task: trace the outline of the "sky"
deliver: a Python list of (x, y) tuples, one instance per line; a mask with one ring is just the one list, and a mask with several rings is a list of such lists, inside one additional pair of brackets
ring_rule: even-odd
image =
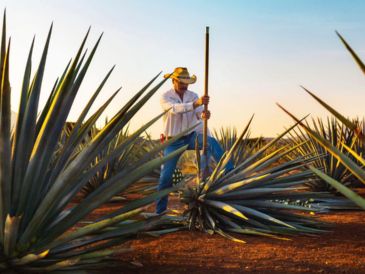
[[(101, 44), (77, 97), (68, 120), (74, 121), (111, 66), (117, 66), (94, 106), (93, 111), (99, 106), (121, 85), (122, 89), (97, 124), (102, 125), (106, 116), (111, 117), (141, 88), (159, 72), (168, 73), (178, 66), (186, 67), (199, 78), (196, 84), (188, 87), (202, 96), (204, 88), (204, 59), (205, 27), (210, 25), (210, 62), (209, 85), (211, 119), (209, 123), (209, 128), (232, 127), (242, 130), (251, 116), (256, 114), (252, 125), (252, 136), (274, 136), (290, 125), (293, 121), (275, 105), (277, 101), (300, 118), (310, 113), (312, 117), (327, 117), (327, 112), (299, 87), (304, 86), (322, 98), (346, 116), (364, 116), (364, 77), (335, 34), (336, 29), (343, 35), (360, 56), (365, 56), (365, 1), (285, 0), (224, 0), (187, 0), (183, 1), (171, 0), (110, 0), (14, 1), (0, 1), (0, 7), (7, 9), (8, 32), (12, 40), (10, 77), (12, 89), (12, 109), (17, 112), (21, 84), (27, 56), (32, 38), (36, 36), (35, 52), (33, 58), (33, 68), (38, 64), (48, 30), (53, 21), (54, 26), (41, 96), (41, 107), (45, 102), (54, 82), (61, 73), (71, 57), (75, 54), (87, 29), (91, 25), (91, 34), (86, 47), (91, 48), (100, 34), (104, 32)], [(171, 83), (167, 82), (133, 119), (130, 127), (133, 131), (162, 112), (158, 99), (163, 92), (171, 88)], [(156, 139), (162, 131), (162, 121), (158, 121), (148, 131)]]

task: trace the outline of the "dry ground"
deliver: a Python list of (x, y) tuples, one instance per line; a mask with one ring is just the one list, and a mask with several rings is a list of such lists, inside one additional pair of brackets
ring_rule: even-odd
[[(285, 241), (267, 238), (250, 236), (245, 237), (247, 244), (241, 244), (230, 241), (218, 235), (209, 235), (199, 232), (183, 231), (162, 236), (158, 238), (150, 238), (146, 237), (132, 241), (128, 244), (135, 250), (131, 253), (123, 254), (118, 257), (118, 261), (125, 262), (131, 261), (143, 264), (140, 268), (128, 270), (123, 269), (110, 271), (103, 271), (103, 273), (216, 273), (330, 273), (365, 273), (365, 212), (339, 212), (316, 216), (323, 220), (334, 224), (332, 231), (326, 234), (314, 237), (304, 236), (294, 236), (291, 241)], [(94, 214), (104, 214), (113, 209), (115, 205), (111, 204), (98, 210)], [(176, 208), (182, 207), (174, 198), (171, 207)]]

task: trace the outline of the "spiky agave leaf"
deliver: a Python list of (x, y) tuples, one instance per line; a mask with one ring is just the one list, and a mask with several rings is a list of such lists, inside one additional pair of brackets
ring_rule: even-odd
[(314, 93), (303, 87), (302, 87), (304, 90), (331, 113), (339, 120), (356, 134), (363, 143), (365, 143), (365, 136), (361, 128), (355, 123), (349, 119), (344, 116), (339, 112), (316, 95)]
[[(364, 128), (364, 124), (358, 121), (351, 121), (334, 108), (306, 88), (302, 87), (305, 91), (324, 107), (355, 134), (356, 134), (358, 138), (356, 148), (355, 150), (345, 144), (343, 144), (346, 153), (340, 150), (325, 139), (309, 128), (305, 125), (301, 123), (301, 125), (306, 131), (310, 135), (320, 143), (327, 151), (347, 168), (360, 182), (365, 183), (365, 174), (363, 168), (365, 162), (363, 156), (363, 150), (365, 142)], [(358, 195), (354, 194), (352, 190), (341, 184), (336, 180), (328, 176), (319, 170), (315, 169), (315, 167), (311, 167), (311, 170), (317, 174), (321, 178), (327, 182), (351, 200), (363, 208), (364, 203), (364, 199)], [(336, 30), (336, 33), (362, 71), (364, 72), (365, 65), (355, 52), (341, 35)], [(298, 120), (294, 115), (279, 105), (285, 112), (295, 120)], [(352, 156), (355, 160), (353, 161), (348, 155)]]
[(302, 128), (318, 142), (330, 153), (349, 170), (350, 170), (352, 174), (356, 176), (362, 183), (365, 183), (365, 171), (355, 162), (347, 155), (341, 152), (338, 148), (334, 146), (329, 142), (325, 139), (323, 138), (316, 132), (311, 129), (297, 118), (291, 113), (283, 107), (281, 105), (277, 104), (278, 106), (294, 120), (297, 121)]
[[(306, 169), (305, 165), (317, 158), (299, 157), (289, 161), (280, 161), (293, 150), (298, 148), (301, 144), (291, 147), (280, 148), (267, 153), (286, 134), (298, 125), (295, 124), (247, 158), (233, 170), (225, 175), (225, 166), (232, 155), (244, 133), (237, 139), (235, 144), (223, 157), (207, 180), (194, 188), (185, 188), (181, 199), (189, 205), (188, 216), (190, 228), (196, 228), (211, 232), (215, 232), (236, 241), (243, 242), (235, 237), (230, 233), (250, 234), (280, 238), (284, 239), (281, 235), (300, 233), (310, 234), (323, 232), (325, 225), (303, 214), (296, 214), (295, 211), (304, 212), (316, 212), (325, 210), (322, 204), (326, 203), (327, 209), (332, 207), (330, 200), (333, 196), (328, 193), (318, 193), (308, 192), (305, 183), (314, 177), (312, 172)], [(314, 203), (309, 206), (305, 206), (300, 203), (290, 204), (285, 201), (298, 201), (303, 203), (309, 200)]]
[[(177, 135), (163, 144), (153, 142), (147, 134), (147, 139), (141, 136), (140, 136), (132, 143), (117, 157), (107, 162), (107, 163), (101, 170), (96, 173), (82, 189), (82, 193), (86, 196), (90, 194), (109, 179), (121, 170), (135, 166), (138, 161), (147, 155), (151, 155), (152, 159), (158, 155), (163, 157), (163, 154), (161, 150), (196, 127), (195, 125)], [(123, 200), (132, 194), (138, 194), (139, 196), (147, 195), (157, 191), (157, 186), (160, 175), (160, 166), (148, 174), (144, 176), (137, 182), (124, 191), (123, 192), (124, 199)], [(126, 129), (119, 132), (105, 149), (101, 151), (93, 161), (92, 166), (97, 164), (109, 155), (123, 142), (130, 137), (128, 126)], [(100, 132), (95, 126), (91, 131), (91, 138)], [(179, 181), (174, 183), (176, 184), (180, 182), (185, 178), (181, 173), (180, 176)], [(143, 128), (138, 132), (142, 134)]]
[[(349, 154), (343, 152), (336, 147), (332, 145), (329, 141), (325, 139), (316, 132), (311, 129), (306, 125), (299, 121), (296, 117), (283, 107), (278, 104), (279, 107), (285, 112), (293, 119), (298, 122), (303, 129), (319, 143), (334, 157), (340, 162), (357, 178), (363, 183), (365, 182), (365, 173), (362, 166), (356, 165), (358, 164), (349, 157), (351, 156), (361, 162), (363, 158), (350, 148), (343, 144), (343, 146)], [(319, 177), (324, 180), (356, 204), (363, 208), (363, 206), (365, 203), (365, 199), (358, 195), (353, 192), (353, 191), (321, 171), (312, 166), (310, 169)]]
[(349, 199), (353, 201), (360, 207), (365, 210), (365, 199), (360, 196), (349, 188), (345, 186), (340, 182), (331, 177), (319, 170), (314, 167), (310, 166), (308, 167), (318, 176), (324, 180), (329, 184), (335, 188), (345, 196)]
[[(346, 152), (350, 154), (358, 164), (359, 166), (364, 167), (365, 165), (365, 161), (364, 157), (365, 153), (365, 143), (363, 143), (361, 139), (357, 138), (354, 138), (353, 142), (355, 143), (351, 146), (344, 144), (344, 152)], [(359, 128), (363, 133), (365, 130), (365, 120), (363, 119), (361, 120), (357, 118), (352, 121), (357, 124), (357, 128)]]
[[(319, 156), (316, 160), (312, 162), (312, 165), (321, 170), (326, 174), (339, 181), (348, 184), (349, 180), (352, 176), (351, 172), (334, 157), (331, 153), (327, 153), (325, 149), (312, 136), (305, 133), (299, 127), (291, 132), (289, 132), (289, 136), (288, 143), (296, 144), (303, 143), (303, 144), (288, 155), (289, 159), (294, 159), (298, 157)], [(346, 147), (353, 149), (356, 143), (354, 140), (355, 134), (343, 124), (334, 119), (327, 119), (326, 125), (319, 117), (317, 120), (313, 119), (310, 125), (307, 121), (306, 126), (314, 131), (319, 135), (341, 151), (346, 152)], [(317, 191), (333, 191), (334, 189), (323, 180), (314, 180), (308, 183), (312, 190)], [(347, 153), (348, 157), (350, 154), (348, 151)]]
[[(133, 148), (134, 144), (131, 144), (118, 158), (114, 158), (105, 165), (101, 170), (96, 173), (82, 189), (82, 193), (86, 196), (95, 190), (109, 178), (115, 174), (118, 170), (117, 165), (120, 159), (125, 157), (131, 161), (136, 160), (131, 157), (126, 157), (129, 151)], [(120, 131), (108, 145), (104, 150), (100, 151), (94, 160), (92, 166), (96, 165), (101, 159), (105, 157), (118, 147), (122, 143), (127, 139), (129, 134), (128, 131), (128, 126), (126, 128)], [(99, 130), (94, 126), (90, 131), (90, 140), (98, 134)], [(138, 137), (136, 141), (138, 141)]]
[[(350, 120), (344, 116), (334, 108), (328, 104), (312, 92), (307, 89), (304, 87), (302, 87), (304, 90), (331, 113), (345, 125), (350, 129), (358, 136), (362, 143), (365, 143), (365, 137), (363, 129), (357, 123)], [(336, 31), (336, 33), (339, 38), (351, 55), (364, 74), (365, 72), (365, 66), (363, 62), (359, 56), (358, 55), (347, 42), (340, 33)]]
[[(152, 202), (151, 198), (120, 206), (122, 211), (117, 216), (85, 226), (79, 222), (95, 209), (159, 166), (165, 161), (184, 151), (185, 147), (166, 157), (154, 157), (157, 150), (136, 161), (134, 166), (124, 168), (109, 178), (107, 183), (99, 188), (79, 204), (71, 203), (73, 199), (90, 178), (105, 167), (111, 161), (127, 151), (129, 147), (135, 143), (141, 133), (164, 114), (158, 115), (120, 143), (106, 157), (91, 167), (92, 162), (128, 124), (133, 117), (167, 79), (163, 80), (154, 87), (150, 87), (158, 75), (130, 99), (104, 127), (90, 140), (86, 141), (86, 137), (97, 120), (117, 93), (119, 89), (91, 116), (85, 119), (93, 103), (112, 71), (109, 71), (81, 113), (75, 124), (65, 137), (61, 134), (67, 124), (66, 120), (78, 91), (98, 46), (101, 36), (88, 56), (83, 50), (88, 33), (86, 35), (77, 53), (54, 86), (47, 102), (40, 116), (38, 106), (52, 28), (49, 32), (40, 62), (33, 79), (31, 80), (31, 65), (33, 42), (29, 54), (24, 75), (18, 118), (13, 136), (10, 132), (10, 98), (9, 65), (10, 42), (6, 47), (6, 27), (4, 18), (0, 57), (1, 82), (0, 97), (0, 218), (0, 270), (12, 269), (24, 273), (28, 271), (39, 272), (61, 269), (73, 270), (95, 266), (108, 257), (113, 251), (105, 250), (118, 243), (128, 240), (138, 232), (145, 230), (153, 225), (152, 221), (135, 218), (144, 206)], [(154, 195), (153, 199), (161, 197), (173, 189), (169, 189)], [(84, 142), (88, 143), (80, 151), (80, 145)]]
[(336, 33), (338, 37), (339, 37), (341, 41), (349, 52), (364, 74), (365, 74), (365, 66), (363, 62), (360, 58), (347, 42), (343, 37), (337, 30)]
[[(87, 184), (83, 187), (82, 192), (85, 196), (89, 195), (101, 185), (107, 181), (108, 179), (119, 171), (131, 166), (135, 165), (136, 160), (137, 161), (150, 151), (149, 147), (150, 147), (149, 143), (141, 136), (136, 139), (136, 141), (128, 146), (122, 154), (108, 162), (107, 165), (93, 176)], [(138, 182), (136, 183), (123, 192), (123, 195), (127, 195), (133, 193), (141, 195), (147, 195), (152, 193), (157, 190), (157, 185), (158, 177), (156, 176), (151, 180), (146, 180), (145, 177), (141, 179), (144, 183)], [(95, 165), (112, 152), (118, 145), (126, 140), (129, 136), (129, 129), (128, 127), (123, 131), (119, 132), (105, 149), (100, 152), (95, 159), (93, 165)], [(91, 138), (97, 134), (100, 131), (95, 127), (91, 132)], [(147, 175), (149, 177), (155, 174), (159, 167)]]
[[(262, 138), (250, 138), (249, 124), (247, 130), (241, 140), (238, 142), (238, 146), (234, 153), (232, 160), (235, 166), (239, 165), (241, 163), (251, 155), (255, 153), (258, 150), (265, 144), (265, 140)], [(222, 127), (219, 131), (215, 130), (213, 132), (213, 136), (218, 140), (222, 147), (224, 151), (229, 151), (236, 142), (239, 136), (235, 128), (226, 128)], [(250, 124), (252, 120), (248, 123)]]

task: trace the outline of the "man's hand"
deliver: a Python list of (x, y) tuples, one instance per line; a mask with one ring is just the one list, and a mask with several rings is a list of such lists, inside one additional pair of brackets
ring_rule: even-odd
[(207, 111), (203, 111), (201, 115), (201, 117), (204, 121), (206, 119), (207, 121), (210, 117), (210, 112), (208, 109)]
[(206, 105), (209, 104), (209, 96), (202, 96), (193, 103), (193, 107), (196, 108), (202, 105)]

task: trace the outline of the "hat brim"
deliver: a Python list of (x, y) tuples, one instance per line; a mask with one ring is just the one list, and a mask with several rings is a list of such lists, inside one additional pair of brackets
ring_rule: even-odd
[(194, 84), (196, 82), (197, 78), (195, 75), (193, 75), (188, 78), (178, 78), (176, 75), (172, 74), (165, 74), (164, 77), (165, 79), (168, 78), (174, 79), (182, 83), (187, 84)]

